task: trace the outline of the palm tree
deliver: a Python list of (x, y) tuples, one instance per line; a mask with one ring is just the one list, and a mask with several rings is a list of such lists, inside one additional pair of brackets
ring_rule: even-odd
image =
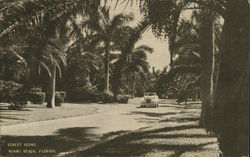
[[(81, 49), (77, 46), (69, 51), (66, 57), (67, 61), (67, 69), (65, 73), (64, 80), (65, 80), (64, 85), (68, 94), (67, 94), (69, 99), (73, 101), (82, 100), (85, 98), (83, 94), (83, 90), (87, 90), (95, 88), (95, 81), (97, 76), (96, 75), (100, 73), (102, 67), (102, 61), (101, 56), (97, 53), (97, 49), (94, 49), (94, 48), (90, 51)], [(79, 95), (82, 94), (81, 96)]]
[(132, 97), (136, 96), (135, 95), (135, 90), (137, 78), (141, 78), (146, 79), (146, 73), (148, 73), (149, 66), (147, 60), (147, 54), (145, 53), (152, 53), (153, 51), (154, 50), (146, 45), (141, 45), (133, 50), (131, 54), (129, 56), (129, 60), (127, 64), (128, 64), (128, 71), (130, 71), (133, 75), (133, 88)]
[[(112, 83), (112, 91), (114, 94), (114, 96), (115, 100), (118, 95), (121, 83), (122, 71), (128, 60), (129, 56), (133, 51), (136, 43), (137, 42), (140, 40), (142, 34), (148, 29), (150, 25), (148, 21), (146, 20), (145, 20), (141, 22), (134, 28), (128, 27), (123, 29), (122, 31), (124, 32), (120, 33), (120, 40), (117, 41), (117, 45), (118, 45), (121, 52), (121, 54), (119, 57), (118, 61), (115, 63), (114, 72)], [(142, 47), (140, 48), (145, 48), (145, 50), (147, 49), (147, 51), (151, 51), (151, 49), (148, 49), (148, 47)]]
[(58, 43), (58, 39), (53, 39), (49, 41), (44, 50), (44, 55), (43, 57), (48, 61), (47, 64), (49, 64), (50, 74), (50, 76), (48, 88), (48, 92), (47, 107), (53, 108), (54, 106), (55, 108), (55, 96), (56, 84), (56, 80), (57, 70), (60, 77), (61, 77), (61, 70), (60, 61), (65, 67), (66, 63), (66, 59), (65, 54), (63, 50), (63, 47)]
[(108, 8), (102, 7), (104, 8), (101, 8), (99, 13), (99, 17), (96, 22), (91, 24), (91, 28), (96, 31), (96, 34), (94, 36), (98, 42), (103, 42), (105, 54), (104, 60), (105, 70), (105, 90), (107, 91), (111, 90), (109, 88), (110, 84), (109, 86), (110, 80), (109, 82), (110, 76), (110, 52), (113, 48), (113, 46), (112, 44), (118, 40), (117, 35), (120, 31), (125, 25), (126, 24), (132, 20), (133, 20), (133, 15), (131, 14), (127, 15), (121, 14), (115, 15), (114, 17), (110, 17), (110, 9)]
[[(27, 46), (23, 48), (25, 53), (23, 57), (27, 60), (30, 71), (30, 79), (34, 80), (38, 83), (36, 85), (41, 84), (47, 84), (46, 88), (47, 94), (47, 107), (55, 107), (55, 97), (56, 77), (57, 73), (61, 78), (62, 69), (61, 71), (61, 65), (66, 65), (64, 45), (63, 37), (61, 36), (59, 27), (61, 23), (55, 23), (47, 19), (42, 27), (37, 27), (34, 29), (30, 29), (30, 32), (26, 34), (26, 42)], [(42, 72), (46, 72), (48, 77), (47, 76), (48, 81), (44, 80), (40, 81), (38, 78)], [(37, 82), (37, 80), (39, 81), (41, 82)]]
[(249, 9), (249, 1), (245, 0), (240, 0), (236, 2), (227, 0), (225, 6), (224, 22), (221, 39), (222, 43), (219, 51), (220, 55), (218, 78), (216, 84), (216, 91), (214, 106), (214, 117), (213, 121), (215, 125), (213, 130), (220, 136), (219, 140), (222, 152), (226, 156), (245, 156), (249, 155), (249, 145), (247, 140), (249, 136), (248, 128), (249, 124), (248, 116), (249, 117), (249, 96), (248, 92), (249, 82), (249, 44), (247, 41), (249, 38), (249, 32), (250, 24), (249, 20), (250, 16)]

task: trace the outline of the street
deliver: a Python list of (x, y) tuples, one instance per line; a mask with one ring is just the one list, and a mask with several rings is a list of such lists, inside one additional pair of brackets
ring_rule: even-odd
[[(177, 145), (176, 150), (183, 147), (183, 154), (192, 152), (200, 147), (210, 147), (198, 152), (206, 151), (205, 152), (209, 157), (217, 155), (217, 146), (216, 139), (207, 134), (203, 129), (197, 128), (200, 111), (200, 103), (191, 103), (187, 105), (178, 105), (172, 100), (165, 101), (157, 108), (139, 108), (139, 99), (133, 101), (128, 104), (99, 104), (83, 105), (87, 108), (96, 108), (96, 111), (86, 115), (50, 120), (9, 125), (1, 127), (2, 142), (11, 141), (15, 142), (20, 141), (27, 143), (35, 143), (40, 148), (44, 148), (54, 150), (51, 155), (68, 156), (66, 155), (87, 156), (117, 156), (121, 154), (125, 156), (142, 156), (146, 155), (153, 156), (170, 156), (177, 151), (173, 149), (162, 150), (163, 148), (148, 148), (138, 147), (144, 144), (155, 146), (159, 145)], [(119, 138), (129, 138), (129, 142), (123, 139), (122, 144)], [(127, 145), (132, 144), (139, 148), (135, 149)], [(105, 142), (114, 142), (112, 147)], [(124, 153), (124, 147), (128, 148)], [(150, 135), (150, 139), (145, 135)], [(211, 154), (206, 152), (211, 150)], [(186, 153), (184, 150), (189, 150)], [(7, 149), (5, 146), (3, 150)]]

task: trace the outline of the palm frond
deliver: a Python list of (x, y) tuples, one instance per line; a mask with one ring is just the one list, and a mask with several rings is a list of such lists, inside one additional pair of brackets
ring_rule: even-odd
[(193, 53), (195, 52), (199, 52), (200, 48), (200, 45), (199, 44), (187, 43), (189, 44), (185, 44), (176, 48), (173, 50), (174, 54), (180, 54), (185, 53), (192, 52), (195, 56), (200, 57), (200, 54), (198, 53)]
[(132, 13), (127, 15), (126, 15), (122, 13), (120, 14), (119, 14), (113, 17), (112, 21), (111, 19), (111, 24), (110, 29), (114, 29), (118, 27), (120, 27), (128, 23), (129, 22), (130, 22), (134, 19), (134, 15)]
[(165, 79), (168, 80), (172, 80), (175, 76), (185, 74), (191, 73), (192, 74), (199, 74), (201, 69), (200, 64), (196, 64), (194, 65), (180, 65), (176, 66), (169, 71), (165, 76)]
[(51, 73), (50, 69), (43, 61), (39, 61), (39, 63), (47, 72), (49, 76), (50, 77), (51, 77)]
[[(78, 9), (82, 10), (83, 8), (88, 12), (93, 12), (99, 5), (100, 1), (98, 0), (38, 0), (29, 0), (25, 1), (20, 2), (22, 3), (14, 3), (10, 5), (6, 8), (2, 9), (0, 13), (2, 15), (0, 21), (0, 38), (9, 33), (12, 32), (19, 27), (25, 27), (25, 28), (37, 26), (43, 24), (44, 21), (48, 19), (52, 20), (52, 21), (59, 18), (68, 13), (76, 9)], [(2, 5), (1, 8), (3, 8)]]
[(59, 78), (63, 77), (62, 76), (62, 73), (60, 65), (56, 59), (54, 59), (54, 63), (56, 66), (58, 70)]
[(154, 49), (150, 47), (147, 45), (142, 45), (140, 46), (135, 48), (134, 50), (135, 52), (139, 50), (142, 51), (150, 53), (150, 54), (153, 53)]

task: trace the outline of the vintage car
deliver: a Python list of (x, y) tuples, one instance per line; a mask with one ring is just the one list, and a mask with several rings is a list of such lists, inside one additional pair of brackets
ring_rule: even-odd
[(159, 99), (156, 93), (149, 92), (145, 92), (147, 93), (144, 93), (143, 102), (141, 103), (141, 107), (158, 107), (159, 105)]

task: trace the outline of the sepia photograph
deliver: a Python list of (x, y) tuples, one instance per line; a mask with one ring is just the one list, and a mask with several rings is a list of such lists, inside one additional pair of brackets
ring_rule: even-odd
[(0, 0), (0, 157), (249, 157), (249, 96), (250, 28), (250, 0)]

